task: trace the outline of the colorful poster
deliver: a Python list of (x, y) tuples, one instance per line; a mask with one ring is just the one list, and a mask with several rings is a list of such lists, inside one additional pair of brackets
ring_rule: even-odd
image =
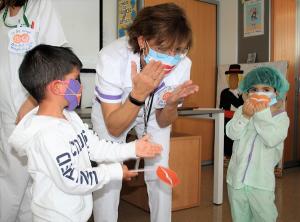
[(127, 27), (130, 25), (136, 16), (137, 12), (137, 0), (118, 0), (118, 37), (121, 37), (125, 35)]
[(248, 0), (244, 2), (244, 37), (248, 37), (252, 36), (263, 35), (264, 33), (264, 0)]

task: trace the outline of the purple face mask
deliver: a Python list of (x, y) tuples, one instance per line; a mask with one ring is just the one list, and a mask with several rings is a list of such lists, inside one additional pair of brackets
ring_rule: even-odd
[(79, 105), (79, 103), (81, 95), (81, 85), (79, 81), (77, 80), (71, 79), (63, 82), (66, 82), (68, 85), (68, 87), (63, 95), (64, 95), (64, 98), (68, 101), (68, 105), (67, 110), (72, 111)]

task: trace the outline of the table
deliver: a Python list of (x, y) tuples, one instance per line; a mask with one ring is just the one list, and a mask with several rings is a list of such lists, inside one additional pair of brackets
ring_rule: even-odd
[(223, 204), (223, 172), (224, 150), (224, 112), (222, 109), (210, 108), (195, 108), (193, 109), (183, 109), (178, 111), (179, 116), (183, 116), (189, 118), (194, 118), (199, 119), (203, 118), (208, 119), (213, 119), (215, 122), (215, 126), (214, 147), (214, 166), (213, 199), (213, 204)]

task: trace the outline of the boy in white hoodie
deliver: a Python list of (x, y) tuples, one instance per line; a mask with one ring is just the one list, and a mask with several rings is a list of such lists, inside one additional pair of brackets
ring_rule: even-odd
[[(100, 140), (88, 128), (74, 111), (80, 99), (82, 87), (77, 79), (82, 65), (80, 61), (72, 51), (68, 48), (45, 45), (39, 45), (27, 53), (19, 69), (19, 76), (22, 84), (38, 102), (39, 106), (26, 115), (18, 125), (10, 137), (9, 142), (20, 155), (28, 155), (28, 170), (33, 179), (32, 194), (32, 209), (34, 221), (76, 221), (81, 222), (89, 220), (92, 210), (92, 192), (102, 187), (111, 180), (129, 179), (137, 174), (127, 170), (127, 166), (117, 163), (130, 158), (143, 157), (153, 157), (161, 152), (161, 146), (148, 142), (147, 136), (133, 143), (121, 144)], [(93, 168), (90, 160), (106, 163)]]

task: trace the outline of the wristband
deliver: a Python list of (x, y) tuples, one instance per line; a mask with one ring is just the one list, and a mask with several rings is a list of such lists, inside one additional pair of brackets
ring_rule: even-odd
[(145, 103), (145, 101), (140, 101), (136, 99), (131, 96), (131, 93), (129, 93), (128, 98), (131, 103), (137, 106), (143, 106)]

